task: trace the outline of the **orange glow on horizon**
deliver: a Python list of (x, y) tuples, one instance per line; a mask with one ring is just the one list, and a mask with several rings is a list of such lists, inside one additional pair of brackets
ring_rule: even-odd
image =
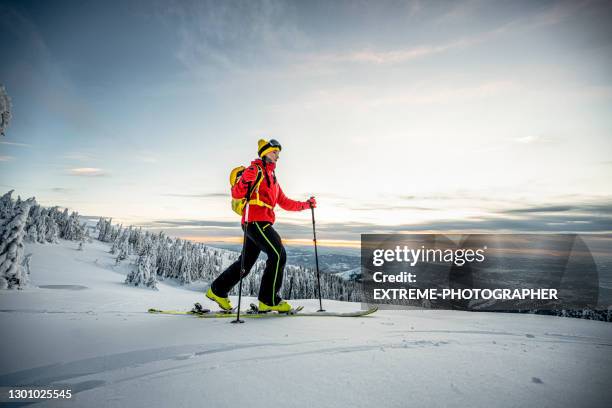
[[(231, 237), (209, 236), (177, 236), (179, 238), (196, 242), (209, 244), (216, 243), (222, 243), (241, 244), (243, 239), (242, 237)], [(348, 240), (318, 239), (316, 243), (320, 246), (331, 247), (337, 247), (354, 248), (359, 249), (361, 245), (361, 241)], [(312, 239), (282, 239), (283, 244), (288, 245), (309, 245), (313, 243)]]

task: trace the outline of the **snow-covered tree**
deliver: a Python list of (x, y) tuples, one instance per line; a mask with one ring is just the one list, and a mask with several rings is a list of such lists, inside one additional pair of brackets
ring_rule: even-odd
[(34, 197), (20, 203), (15, 207), (13, 215), (1, 220), (0, 221), (0, 289), (11, 289), (15, 288), (20, 289), (26, 286), (29, 279), (29, 258), (24, 258), (23, 252), (24, 248), (24, 243), (25, 227), (30, 208), (34, 203)]
[(103, 242), (110, 242), (111, 240), (113, 230), (112, 225), (112, 218), (108, 220), (102, 219), (101, 219), (99, 223), (99, 231), (98, 240), (102, 241)]
[(112, 223), (111, 225), (109, 220), (109, 225), (111, 226), (111, 230), (109, 240), (110, 238), (110, 242), (114, 242), (118, 237), (120, 237), (123, 231), (123, 226), (121, 223), (118, 228), (112, 227)]
[(14, 190), (10, 190), (1, 197), (0, 198), (0, 219), (5, 219), (9, 216), (12, 215), (14, 207), (14, 202), (11, 197)]
[(157, 283), (156, 268), (154, 262), (154, 255), (148, 252), (139, 256), (138, 260), (131, 271), (126, 278), (125, 283), (136, 286), (142, 286), (157, 290)]
[(113, 255), (117, 254), (119, 245), (119, 240), (114, 240), (112, 244), (111, 248), (109, 252)]
[[(31, 206), (26, 224), (26, 233), (25, 240), (29, 242), (39, 242), (40, 239), (39, 234), (39, 228), (38, 223), (45, 219), (42, 216), (42, 207), (36, 204)], [(44, 242), (44, 227), (43, 230), (43, 238), (42, 242)]]
[(125, 230), (121, 237), (118, 238), (118, 243), (117, 247), (118, 255), (116, 259), (117, 263), (128, 258), (130, 254), (129, 234), (129, 230)]
[(47, 225), (48, 221), (48, 213), (47, 209), (43, 208), (40, 213), (38, 217), (34, 222), (37, 233), (38, 242), (43, 243), (47, 242), (46, 235), (47, 237), (48, 227)]
[(62, 231), (62, 238), (69, 240), (75, 240), (79, 241), (83, 239), (84, 235), (84, 225), (80, 224), (78, 218), (78, 213), (74, 212), (69, 216), (67, 216), (67, 208), (64, 213), (65, 217), (65, 220)]
[(104, 223), (104, 220), (101, 216), (97, 223), (95, 227), (96, 230), (101, 231), (103, 223)]
[(64, 210), (57, 218), (58, 225), (60, 229), (60, 236), (63, 238), (66, 225), (68, 223), (69, 213), (67, 208), (64, 209)]
[(32, 253), (26, 254), (21, 264), (24, 270), (24, 271), (29, 278), (30, 274), (30, 262), (32, 255)]
[(171, 276), (171, 267), (172, 263), (170, 247), (168, 242), (169, 238), (167, 240), (164, 236), (163, 241), (160, 242), (158, 251), (157, 268), (158, 266), (157, 272), (161, 279)]
[(83, 239), (84, 243), (85, 241), (89, 243), (93, 242), (90, 232), (92, 227), (91, 226), (86, 226), (84, 235), (85, 234)]
[(143, 241), (136, 246), (137, 250), (137, 252), (139, 255), (146, 252), (151, 252), (155, 244), (152, 235), (147, 231), (144, 235), (140, 241)]
[(191, 251), (191, 245), (189, 241), (186, 241), (183, 247), (184, 250), (181, 259), (178, 271), (178, 277), (179, 282), (183, 283), (189, 283), (192, 281), (193, 267), (193, 259)]
[(7, 93), (6, 88), (2, 85), (0, 85), (0, 136), (4, 136), (10, 122), (12, 116), (11, 112), (12, 108), (11, 100)]
[(48, 214), (46, 218), (46, 227), (47, 227), (45, 236), (45, 240), (50, 243), (58, 243), (59, 241), (59, 228), (57, 224), (50, 214)]
[[(112, 245), (110, 251), (111, 254), (117, 254), (119, 247), (120, 241), (118, 238), (122, 236), (123, 232), (123, 229), (121, 224), (115, 234), (113, 234), (112, 239)], [(99, 223), (102, 222), (102, 218)]]

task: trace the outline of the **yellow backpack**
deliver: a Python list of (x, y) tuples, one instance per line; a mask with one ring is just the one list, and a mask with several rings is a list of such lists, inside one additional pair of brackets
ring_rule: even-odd
[[(273, 207), (260, 200), (259, 195), (259, 187), (264, 178), (262, 168), (257, 165), (258, 173), (254, 184), (251, 188), (251, 198), (254, 191), (255, 195), (255, 198), (249, 200), (249, 205), (257, 205), (271, 208)], [(232, 198), (231, 206), (234, 212), (242, 216), (247, 202), (247, 197), (236, 199)], [(230, 174), (230, 184), (232, 188), (240, 179), (245, 169), (245, 166), (240, 166), (233, 169)]]

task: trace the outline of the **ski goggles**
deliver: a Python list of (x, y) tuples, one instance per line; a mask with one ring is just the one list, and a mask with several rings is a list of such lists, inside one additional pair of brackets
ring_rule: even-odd
[(270, 152), (272, 150), (276, 150), (280, 151), (282, 150), (282, 146), (281, 145), (278, 141), (274, 139), (270, 139), (267, 143), (260, 148), (258, 152), (259, 156), (262, 157), (266, 154)]

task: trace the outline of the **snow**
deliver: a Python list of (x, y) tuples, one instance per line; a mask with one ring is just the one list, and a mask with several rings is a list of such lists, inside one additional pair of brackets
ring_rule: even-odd
[[(423, 310), (380, 311), (365, 318), (311, 318), (251, 319), (240, 325), (231, 324), (229, 319), (200, 319), (190, 316), (150, 315), (147, 308), (187, 309), (197, 301), (210, 308), (214, 306), (202, 295), (206, 285), (195, 283), (183, 288), (170, 281), (159, 281), (157, 291), (123, 284), (130, 267), (127, 260), (116, 266), (108, 244), (94, 241), (78, 252), (78, 242), (63, 241), (59, 244), (26, 244), (26, 253), (32, 252), (30, 288), (20, 291), (0, 291), (0, 320), (2, 347), (0, 351), (0, 387), (21, 385), (68, 386), (73, 390), (73, 401), (42, 401), (34, 406), (101, 407), (349, 407), (403, 407), (407, 406), (482, 407), (539, 406), (543, 407), (612, 406), (612, 391), (609, 384), (612, 367), (612, 325), (602, 322), (548, 316)], [(348, 311), (360, 308), (360, 304), (323, 300), (326, 310)], [(292, 300), (293, 305), (303, 305), (312, 312), (318, 308), (318, 300)], [(244, 308), (254, 299), (246, 298)]]

